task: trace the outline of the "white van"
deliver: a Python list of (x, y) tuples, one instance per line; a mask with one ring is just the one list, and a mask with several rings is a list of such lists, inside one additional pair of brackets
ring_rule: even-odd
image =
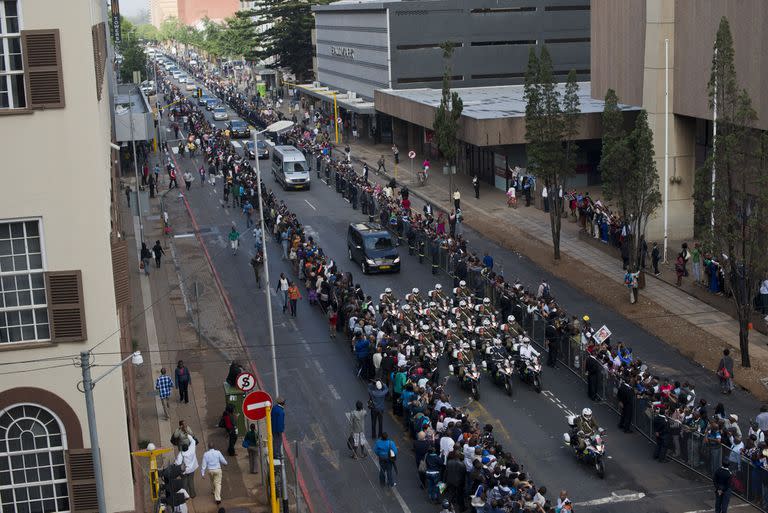
[(310, 175), (308, 166), (303, 153), (293, 146), (274, 146), (272, 153), (272, 170), (275, 180), (281, 184), (284, 190), (291, 189), (310, 189)]

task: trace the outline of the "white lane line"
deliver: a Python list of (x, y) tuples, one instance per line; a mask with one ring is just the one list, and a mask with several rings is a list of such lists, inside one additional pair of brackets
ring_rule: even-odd
[(319, 362), (315, 360), (315, 361), (313, 362), (317, 370), (320, 374), (324, 374), (325, 372), (325, 371), (322, 366)]
[(313, 210), (317, 210), (318, 209), (307, 200), (306, 199), (304, 200)]
[(645, 494), (641, 492), (618, 495), (613, 491), (610, 496), (606, 497), (583, 502), (575, 503), (575, 506), (593, 506), (625, 502), (631, 502), (640, 500), (644, 498)]
[(194, 237), (194, 234), (192, 233), (186, 233), (188, 234), (184, 234), (174, 235), (174, 238), (185, 238)]
[(329, 383), (328, 387), (331, 393), (335, 400), (341, 400), (341, 396), (340, 395), (336, 389), (334, 385), (330, 384)]

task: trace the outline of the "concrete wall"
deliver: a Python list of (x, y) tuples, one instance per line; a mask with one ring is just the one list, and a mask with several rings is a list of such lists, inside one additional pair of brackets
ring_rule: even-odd
[(345, 91), (351, 90), (366, 98), (373, 98), (373, 89), (389, 87), (387, 20), (386, 11), (382, 9), (373, 11), (352, 11), (342, 14), (335, 12), (316, 12), (316, 47), (318, 80), (335, 88)]
[[(113, 364), (119, 361), (120, 334), (115, 302), (110, 244), (110, 106), (105, 83), (102, 101), (97, 101), (91, 26), (102, 21), (101, 4), (95, 0), (70, 0), (66, 2), (32, 1), (22, 2), (22, 29), (46, 29), (59, 28), (66, 108), (35, 111), (29, 114), (0, 116), (0, 137), (6, 186), (0, 189), (0, 221), (22, 218), (41, 218), (46, 270), (82, 270), (83, 287), (88, 340), (80, 343), (45, 344), (22, 349), (1, 345), (0, 350), (4, 361), (33, 360), (75, 354), (104, 340), (98, 351), (113, 354), (96, 356), (96, 364)], [(95, 399), (109, 512), (134, 510), (133, 481), (131, 471), (122, 372), (114, 372), (97, 385)], [(45, 388), (60, 396), (75, 412), (87, 441), (88, 419), (83, 395), (76, 387), (81, 378), (79, 368), (68, 365), (61, 368), (0, 376), (0, 392), (21, 387)], [(7, 372), (41, 368), (51, 364), (41, 362), (33, 365), (6, 365)], [(27, 402), (36, 402), (33, 395), (26, 398)]]
[(736, 69), (740, 87), (745, 88), (750, 95), (759, 119), (757, 125), (761, 129), (768, 130), (768, 95), (764, 94), (765, 86), (768, 81), (768, 3), (764, 0), (675, 0), (675, 80), (680, 90), (686, 94), (674, 95), (674, 110), (677, 114), (712, 120), (712, 113), (709, 108), (707, 86), (711, 71), (715, 37), (722, 15), (728, 18), (734, 42)]
[(239, 0), (177, 0), (178, 4), (178, 18), (183, 24), (190, 25), (194, 25), (203, 18), (207, 17), (213, 20), (222, 20), (233, 15), (240, 9), (241, 5)]

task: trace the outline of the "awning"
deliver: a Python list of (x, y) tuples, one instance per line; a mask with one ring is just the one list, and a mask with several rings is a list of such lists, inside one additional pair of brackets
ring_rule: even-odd
[(327, 102), (332, 103), (335, 95), (338, 107), (350, 111), (363, 115), (371, 115), (375, 114), (374, 103), (365, 100), (361, 98), (350, 98), (348, 93), (344, 93), (325, 87), (315, 87), (311, 84), (293, 84), (294, 87), (309, 95)]

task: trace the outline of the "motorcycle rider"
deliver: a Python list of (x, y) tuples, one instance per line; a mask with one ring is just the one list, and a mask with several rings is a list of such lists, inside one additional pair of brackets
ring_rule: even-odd
[(397, 304), (397, 300), (394, 296), (391, 288), (386, 288), (384, 292), (380, 297), (380, 304), (379, 308), (380, 312), (388, 311), (392, 311)]
[(418, 307), (422, 301), (420, 294), (419, 288), (413, 288), (411, 293), (406, 295), (406, 299), (408, 303), (414, 306)]
[(576, 436), (575, 438), (579, 451), (584, 451), (586, 448), (586, 440), (599, 429), (599, 425), (590, 408), (584, 408), (580, 416), (575, 420), (574, 427)]

